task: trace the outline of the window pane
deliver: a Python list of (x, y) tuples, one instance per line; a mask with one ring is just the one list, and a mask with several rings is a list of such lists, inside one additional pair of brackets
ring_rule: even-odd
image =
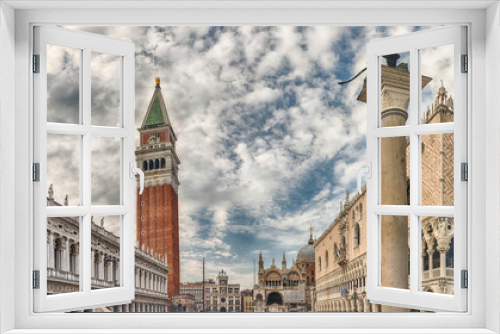
[(55, 205), (76, 206), (80, 205), (80, 146), (80, 136), (52, 134), (47, 134), (47, 181), (48, 191), (47, 206)]
[(403, 126), (407, 124), (409, 110), (410, 92), (410, 69), (409, 65), (410, 59), (410, 52), (403, 52), (405, 53), (387, 55), (379, 57), (381, 66), (380, 71), (381, 103), (380, 107), (381, 115), (381, 127)]
[(91, 148), (92, 152), (91, 156), (92, 200), (92, 205), (119, 205), (121, 202), (120, 194), (121, 184), (120, 180), (121, 174), (120, 162), (121, 156), (121, 138), (116, 138), (92, 137), (91, 144)]
[(92, 125), (103, 126), (111, 126), (116, 127), (120, 126), (121, 103), (120, 99), (121, 93), (121, 57), (115, 55), (92, 52), (91, 61), (91, 86), (92, 104), (91, 121)]
[(410, 148), (409, 141), (409, 137), (403, 136), (399, 137), (395, 137), (381, 138), (381, 205), (409, 205), (409, 200), (410, 175), (409, 156)]
[(421, 217), (422, 237), (422, 246), (421, 263), (422, 267), (421, 290), (435, 293), (454, 294), (454, 218), (444, 217)]
[(409, 217), (405, 216), (386, 216), (380, 216), (381, 230), (381, 286), (402, 289), (409, 289), (409, 272), (410, 262), (409, 233), (410, 224)]
[(80, 94), (79, 90), (80, 74), (80, 60), (81, 50), (53, 45), (47, 45), (47, 121), (50, 122), (80, 124)]
[(81, 217), (49, 217), (47, 220), (47, 295), (75, 292), (80, 291), (79, 278), (81, 267), (79, 252), (80, 238), (80, 231)]
[(422, 205), (433, 206), (454, 206), (454, 133), (442, 134), (421, 135), (422, 191), (422, 197), (421, 201)]
[(428, 76), (433, 78), (431, 82), (422, 89), (421, 96), (421, 106), (420, 121), (425, 124), (453, 122), (454, 118), (453, 98), (454, 80), (454, 45), (446, 45), (420, 50), (421, 72), (423, 76)]
[(92, 216), (92, 223), (91, 245), (92, 249), (92, 267), (91, 271), (92, 281), (92, 289), (100, 289), (120, 286), (120, 244), (121, 216)]

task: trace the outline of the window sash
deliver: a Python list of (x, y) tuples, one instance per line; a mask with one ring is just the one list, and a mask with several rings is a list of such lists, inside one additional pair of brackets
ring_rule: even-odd
[[(33, 270), (40, 270), (40, 289), (33, 289), (35, 312), (68, 311), (85, 309), (128, 302), (134, 298), (134, 285), (135, 179), (129, 177), (129, 162), (134, 161), (134, 80), (135, 72), (134, 46), (131, 42), (99, 35), (46, 26), (40, 26), (34, 28), (34, 54), (40, 54), (40, 73), (34, 75), (34, 161), (40, 163), (40, 182), (34, 182), (34, 261)], [(80, 50), (80, 74), (79, 78), (80, 102), (80, 124), (47, 123), (47, 45), (57, 45)], [(79, 292), (47, 295), (47, 221), (48, 217), (79, 217), (80, 224), (79, 239), (80, 256), (79, 271)], [(46, 196), (47, 134), (66, 134), (80, 137), (80, 206), (47, 206)], [(121, 125), (117, 128), (97, 126), (91, 125), (91, 52), (118, 55), (121, 59), (121, 87), (120, 106)], [(91, 255), (91, 215), (120, 215), (120, 271), (121, 287), (91, 290), (91, 269), (93, 265)], [(120, 169), (121, 205), (91, 205), (91, 138), (108, 137), (121, 138)]]
[[(466, 75), (460, 72), (460, 54), (467, 54), (465, 41), (466, 27), (455, 26), (427, 30), (410, 34), (376, 40), (367, 44), (367, 86), (368, 114), (367, 137), (367, 161), (372, 165), (372, 177), (367, 180), (367, 296), (372, 302), (395, 306), (427, 310), (466, 311), (467, 289), (461, 289), (460, 270), (467, 270), (467, 197), (467, 183), (460, 180), (460, 162), (467, 162), (466, 145), (466, 108), (467, 104)], [(421, 81), (419, 49), (435, 47), (454, 44), (454, 85), (455, 93), (454, 122), (426, 125), (419, 125), (421, 95)], [(454, 217), (454, 231), (455, 245), (462, 245), (454, 249), (454, 295), (449, 295), (419, 291), (421, 279), (421, 224), (419, 218), (423, 216), (435, 216)], [(421, 194), (421, 158), (419, 154), (420, 135), (454, 133), (454, 207), (426, 206), (419, 205)], [(380, 95), (381, 89), (380, 76), (380, 56), (410, 51), (410, 108), (411, 112), (408, 116), (409, 124), (405, 126), (380, 128)], [(408, 290), (385, 287), (381, 286), (381, 236), (380, 224), (382, 215), (395, 215), (408, 216), (410, 220), (410, 272), (419, 274), (410, 276), (410, 285)], [(410, 179), (413, 186), (410, 187), (410, 205), (381, 205), (381, 177), (380, 164), (381, 160), (380, 143), (381, 138), (407, 136), (410, 140)]]

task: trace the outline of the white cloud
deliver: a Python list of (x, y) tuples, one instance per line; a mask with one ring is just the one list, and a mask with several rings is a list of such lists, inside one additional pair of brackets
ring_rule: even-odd
[[(279, 264), (284, 250), (290, 266), (292, 257), (307, 242), (309, 225), (313, 224), (318, 237), (338, 213), (338, 203), (345, 198), (345, 187), (351, 187), (358, 169), (364, 161), (364, 149), (359, 147), (366, 133), (366, 105), (354, 100), (363, 83), (362, 77), (341, 88), (336, 82), (347, 78), (336, 78), (336, 72), (355, 74), (365, 66), (365, 45), (368, 40), (390, 34), (401, 34), (412, 29), (394, 27), (384, 31), (373, 28), (317, 27), (227, 27), (223, 29), (205, 27), (93, 27), (84, 29), (121, 38), (132, 39), (136, 46), (136, 127), (139, 127), (154, 89), (154, 75), (160, 75), (163, 95), (178, 139), (177, 149), (181, 162), (179, 174), (181, 182), (179, 197), (181, 249), (181, 280), (187, 281), (201, 280), (202, 256), (206, 257), (207, 277), (212, 277), (223, 268), (230, 274), (232, 280), (251, 287), (253, 259), (258, 254), (256, 248), (262, 248), (267, 265), (274, 256)], [(329, 165), (327, 181), (317, 187), (313, 181), (319, 178), (312, 174), (323, 164)], [(234, 235), (254, 238), (255, 246), (242, 245), (231, 239)], [(251, 223), (231, 219), (240, 211), (252, 218)], [(103, 72), (107, 79), (112, 76), (110, 68)], [(339, 51), (342, 55), (349, 63), (341, 63)], [(342, 40), (342, 49), (334, 47)]]

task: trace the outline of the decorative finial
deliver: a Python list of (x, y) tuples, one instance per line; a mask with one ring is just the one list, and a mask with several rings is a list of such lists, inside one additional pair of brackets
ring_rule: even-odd
[(272, 266), (275, 266), (275, 259), (273, 256), (272, 261)]
[(159, 76), (156, 76), (155, 79), (155, 87), (159, 88), (160, 86), (160, 80)]
[(102, 217), (100, 222), (100, 226), (103, 227), (104, 225), (104, 217)]
[(53, 184), (51, 183), (49, 187), (48, 192), (49, 199), (53, 200), (54, 199), (53, 195), (54, 196)]
[(313, 234), (313, 226), (314, 225), (310, 224), (310, 237), (308, 241), (308, 244), (312, 244), (314, 243)]
[(68, 194), (66, 194), (64, 202), (64, 206), (68, 206)]

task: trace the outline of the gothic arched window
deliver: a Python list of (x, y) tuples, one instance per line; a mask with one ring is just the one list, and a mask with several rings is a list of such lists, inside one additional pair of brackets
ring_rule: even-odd
[(162, 170), (164, 168), (166, 168), (166, 163), (165, 158), (162, 158), (161, 161), (161, 166)]
[(149, 163), (149, 170), (153, 170), (154, 168), (154, 164), (153, 160), (150, 160)]
[(318, 261), (319, 267), (319, 271), (321, 271), (321, 258), (320, 256)]
[(363, 215), (363, 207), (362, 203), (360, 203), (359, 210), (359, 219), (362, 219)]
[(328, 258), (328, 251), (325, 251), (325, 267), (328, 267), (328, 261), (329, 263)]
[(159, 159), (156, 159), (155, 162), (155, 169), (159, 169), (160, 168), (160, 164)]
[(353, 247), (359, 246), (360, 242), (360, 231), (359, 224), (355, 224), (353, 232)]
[(143, 170), (146, 171), (148, 170), (148, 162), (147, 161), (143, 161)]

